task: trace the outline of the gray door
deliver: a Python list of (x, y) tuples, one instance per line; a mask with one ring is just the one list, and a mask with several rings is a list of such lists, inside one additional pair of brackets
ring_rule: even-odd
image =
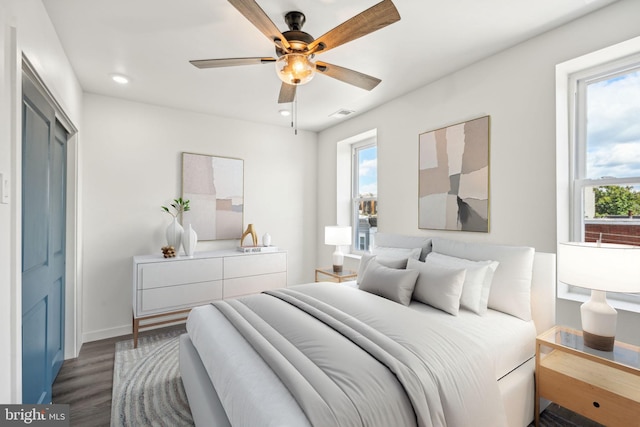
[(56, 120), (54, 109), (39, 92), (27, 76), (23, 75), (22, 183), (22, 357), (23, 403), (51, 403), (51, 387), (64, 359), (64, 316), (65, 258), (66, 150), (67, 132)]

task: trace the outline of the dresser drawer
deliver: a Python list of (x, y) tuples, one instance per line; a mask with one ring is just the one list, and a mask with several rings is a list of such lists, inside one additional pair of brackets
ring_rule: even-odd
[(222, 280), (222, 258), (211, 258), (207, 259), (194, 259), (178, 260), (159, 263), (138, 264), (138, 289), (148, 289), (192, 283), (218, 280)]
[(608, 426), (640, 426), (640, 382), (637, 376), (596, 362), (567, 353), (555, 350), (541, 360), (539, 374), (540, 395), (564, 407)]
[(285, 272), (287, 268), (286, 253), (264, 253), (256, 254), (224, 257), (224, 275), (225, 279), (274, 273)]
[(163, 312), (200, 305), (215, 300), (222, 299), (222, 281), (211, 281), (175, 286), (171, 286), (141, 290), (138, 291), (138, 315), (152, 314), (156, 312)]
[(225, 279), (223, 297), (228, 298), (257, 293), (270, 289), (274, 289), (286, 287), (286, 272), (277, 273), (231, 279)]

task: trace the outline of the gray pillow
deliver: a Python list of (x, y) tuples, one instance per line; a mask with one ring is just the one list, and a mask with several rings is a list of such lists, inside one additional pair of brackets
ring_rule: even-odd
[(379, 257), (378, 255), (365, 253), (362, 256), (360, 260), (357, 276), (357, 283), (359, 284), (371, 260), (376, 259), (378, 262), (380, 264), (387, 267), (397, 269), (406, 269), (407, 259), (403, 258), (396, 259), (384, 257)]
[(360, 283), (360, 289), (380, 296), (386, 298), (404, 305), (409, 305), (414, 289), (419, 272), (416, 270), (411, 270), (397, 269), (386, 267), (378, 263), (376, 259), (370, 259)]
[(399, 269), (405, 269), (407, 264), (408, 257), (412, 257), (416, 259), (419, 254), (419, 248), (414, 250), (403, 249), (404, 252), (395, 252), (369, 253), (362, 254), (358, 270), (356, 281), (359, 285), (369, 262), (373, 259), (377, 260), (379, 264), (390, 268)]
[(412, 270), (417, 270), (419, 274), (413, 294), (413, 299), (432, 306), (453, 315), (457, 315), (460, 307), (460, 301), (466, 274), (466, 269), (446, 266), (435, 263), (427, 257), (424, 263), (413, 259), (409, 259), (407, 265), (407, 269)]

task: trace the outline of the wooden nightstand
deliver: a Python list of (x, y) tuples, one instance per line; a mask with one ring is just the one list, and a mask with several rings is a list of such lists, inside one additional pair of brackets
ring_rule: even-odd
[(357, 278), (357, 272), (350, 270), (344, 270), (341, 272), (334, 272), (332, 267), (327, 268), (317, 268), (315, 271), (315, 282), (319, 282), (319, 275), (329, 276), (329, 278), (323, 281), (331, 281), (341, 283), (345, 281), (354, 280)]
[(556, 326), (536, 338), (536, 380), (535, 425), (539, 425), (540, 398), (546, 398), (568, 409), (607, 426), (640, 426), (640, 347), (627, 344), (616, 341), (613, 352), (598, 351), (584, 346), (582, 332), (561, 326)]

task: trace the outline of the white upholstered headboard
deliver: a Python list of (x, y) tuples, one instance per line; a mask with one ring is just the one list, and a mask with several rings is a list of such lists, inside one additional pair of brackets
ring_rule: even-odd
[(532, 317), (536, 326), (538, 335), (555, 325), (556, 301), (556, 255), (552, 253), (536, 252), (534, 258), (531, 295)]

